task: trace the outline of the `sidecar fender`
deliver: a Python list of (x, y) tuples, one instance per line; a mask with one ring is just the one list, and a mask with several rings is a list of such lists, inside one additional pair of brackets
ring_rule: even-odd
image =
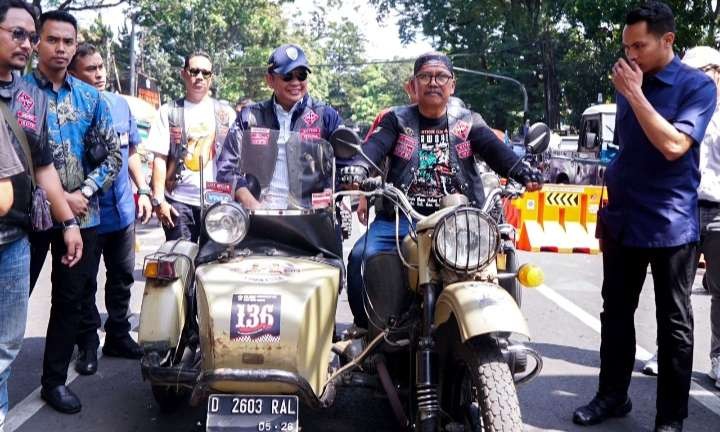
[(526, 320), (513, 298), (502, 288), (494, 284), (483, 282), (462, 282), (448, 285), (439, 295), (435, 311), (435, 325), (439, 326), (449, 320), (454, 315), (458, 323), (460, 334), (463, 342), (476, 336), (497, 332), (510, 332), (529, 338), (530, 334)]
[[(164, 351), (177, 345), (185, 323), (187, 302), (186, 293), (186, 285), (192, 281), (191, 266), (181, 262), (179, 278), (172, 281), (165, 281), (150, 279), (146, 280), (141, 309), (138, 334), (139, 343), (146, 351), (151, 350)], [(187, 256), (193, 262), (198, 253), (198, 245), (189, 241), (177, 240), (165, 242), (158, 250), (157, 254), (178, 254)]]

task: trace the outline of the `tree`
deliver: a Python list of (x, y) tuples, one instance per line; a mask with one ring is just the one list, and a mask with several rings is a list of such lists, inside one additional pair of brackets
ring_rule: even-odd
[[(582, 111), (601, 95), (604, 101), (609, 101), (614, 92), (608, 73), (619, 55), (624, 17), (632, 4), (624, 0), (608, 0), (601, 2), (594, 0), (488, 0), (481, 2), (470, 2), (459, 0), (426, 0), (422, 2), (411, 0), (370, 0), (378, 7), (380, 20), (392, 12), (399, 13), (400, 37), (407, 42), (416, 37), (417, 29), (432, 40), (436, 48), (452, 54), (457, 65), (509, 75), (525, 84), (530, 98), (530, 119), (543, 119), (553, 127), (562, 122), (578, 125)], [(521, 119), (515, 115), (519, 93), (507, 85), (490, 79), (483, 80), (458, 75), (458, 93), (498, 127), (518, 126)], [(677, 29), (677, 50), (682, 53), (686, 48), (700, 44), (717, 46), (720, 35), (719, 29), (720, 3), (709, 0), (667, 0), (676, 15)]]
[(233, 98), (238, 96), (238, 88), (262, 86), (260, 74), (237, 73), (233, 65), (248, 63), (263, 64), (258, 57), (285, 34), (285, 25), (280, 12), (280, 4), (273, 2), (259, 2), (252, 0), (188, 0), (180, 3), (175, 0), (138, 0), (135, 14), (136, 22), (144, 28), (143, 61), (145, 69), (154, 69), (164, 95), (175, 98), (181, 94), (181, 87), (178, 76), (185, 55), (201, 50), (210, 54), (213, 59), (215, 74), (213, 83), (215, 96), (222, 98)]
[(32, 3), (35, 8), (40, 11), (44, 10), (43, 7), (44, 2), (48, 8), (70, 11), (97, 10), (121, 5), (125, 3), (129, 3), (130, 0), (52, 0), (43, 2), (42, 0), (32, 0)]

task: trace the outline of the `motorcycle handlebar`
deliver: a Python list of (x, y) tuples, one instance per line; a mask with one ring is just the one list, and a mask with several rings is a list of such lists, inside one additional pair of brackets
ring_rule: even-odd
[[(381, 180), (377, 178), (370, 178), (363, 181), (360, 186), (360, 190), (351, 190), (336, 192), (336, 196), (352, 195), (373, 196), (384, 196), (390, 199), (395, 204), (402, 208), (412, 219), (418, 221), (428, 217), (416, 211), (413, 207), (405, 193), (391, 184), (383, 184)], [(520, 196), (525, 192), (525, 188), (519, 185), (507, 184), (506, 186), (495, 188), (489, 192), (482, 207), (482, 211), (489, 212), (493, 207), (496, 200), (505, 197), (516, 198)]]

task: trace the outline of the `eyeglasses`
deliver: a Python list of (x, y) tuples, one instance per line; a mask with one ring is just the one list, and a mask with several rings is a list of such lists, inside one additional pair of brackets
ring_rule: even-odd
[(208, 79), (213, 75), (213, 71), (197, 68), (190, 68), (192, 69), (187, 69), (188, 74), (192, 77), (196, 77), (200, 75), (201, 74), (203, 78)]
[(288, 82), (292, 81), (293, 79), (297, 79), (298, 81), (303, 82), (308, 79), (308, 72), (305, 70), (302, 70), (298, 71), (293, 71), (283, 75), (277, 74), (275, 75), (281, 76), (283, 81)]
[(39, 37), (37, 33), (33, 32), (29, 32), (22, 28), (18, 27), (10, 29), (0, 26), (0, 29), (11, 33), (12, 40), (19, 43), (22, 43), (28, 40), (33, 44), (37, 44)]
[(433, 78), (438, 86), (444, 86), (453, 78), (452, 75), (444, 74), (433, 75), (425, 73), (421, 73), (414, 76), (420, 83), (424, 85), (429, 85)]

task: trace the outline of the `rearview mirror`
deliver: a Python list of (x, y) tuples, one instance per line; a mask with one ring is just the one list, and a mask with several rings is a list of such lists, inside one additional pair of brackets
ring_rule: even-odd
[(531, 154), (540, 154), (546, 151), (549, 145), (551, 136), (551, 130), (547, 125), (541, 122), (531, 125), (526, 135), (524, 142), (527, 152)]
[(333, 148), (336, 159), (347, 160), (353, 159), (355, 156), (360, 155), (366, 161), (378, 172), (383, 172), (362, 150), (362, 140), (356, 132), (346, 127), (341, 126), (332, 133), (329, 140)]
[(341, 159), (351, 159), (357, 155), (362, 153), (361, 147), (362, 141), (356, 132), (346, 127), (341, 126), (332, 133), (329, 139), (331, 145), (332, 145), (336, 158)]

